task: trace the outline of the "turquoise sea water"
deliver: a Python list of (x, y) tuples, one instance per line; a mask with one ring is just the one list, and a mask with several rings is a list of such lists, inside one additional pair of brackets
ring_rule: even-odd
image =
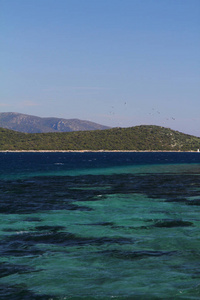
[(200, 299), (200, 159), (200, 153), (0, 153), (0, 299), (196, 299)]

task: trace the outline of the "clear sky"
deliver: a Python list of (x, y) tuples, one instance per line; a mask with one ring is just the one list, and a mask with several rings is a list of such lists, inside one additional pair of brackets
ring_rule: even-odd
[(1, 62), (0, 81), (0, 112), (17, 112), (45, 117), (49, 116), (87, 120), (114, 127), (126, 127), (145, 124), (160, 125), (194, 135), (200, 136), (200, 0), (0, 0), (0, 58)]

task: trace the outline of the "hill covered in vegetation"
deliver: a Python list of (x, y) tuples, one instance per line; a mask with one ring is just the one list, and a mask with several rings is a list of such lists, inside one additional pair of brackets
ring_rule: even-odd
[(138, 126), (127, 128), (115, 128), (103, 130), (71, 132), (59, 133), (30, 133), (32, 134), (16, 132), (11, 130), (0, 128), (0, 150), (127, 150), (146, 151), (144, 150), (153, 151), (153, 150), (160, 151), (196, 151), (200, 146), (200, 138), (175, 131), (165, 127), (145, 125), (146, 126)]

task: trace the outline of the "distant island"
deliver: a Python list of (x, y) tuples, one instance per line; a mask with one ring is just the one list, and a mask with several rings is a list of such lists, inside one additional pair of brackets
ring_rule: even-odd
[(29, 133), (37, 133), (60, 132), (66, 132), (92, 130), (102, 130), (110, 128), (110, 127), (102, 125), (92, 122), (84, 120), (74, 119), (69, 119), (59, 118), (53, 117), (43, 118), (36, 116), (24, 114), (13, 112), (5, 112), (0, 114), (0, 127), (6, 128), (20, 132)]
[(30, 151), (59, 151), (116, 151), (114, 150), (123, 151), (197, 151), (200, 147), (200, 138), (195, 136), (189, 135), (163, 127), (150, 125), (142, 125), (128, 128), (114, 128), (102, 130), (77, 131), (71, 132), (61, 132), (39, 133), (23, 133), (3, 128), (0, 128), (0, 151), (13, 151), (17, 150)]

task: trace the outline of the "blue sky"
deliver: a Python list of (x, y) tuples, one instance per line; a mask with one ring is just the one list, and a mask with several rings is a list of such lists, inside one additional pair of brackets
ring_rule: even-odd
[(187, 133), (200, 136), (200, 0), (0, 0), (0, 41), (1, 45), (0, 112), (6, 112), (13, 111), (45, 117), (50, 116), (88, 120), (114, 127), (126, 127), (144, 124), (152, 124), (167, 127)]

